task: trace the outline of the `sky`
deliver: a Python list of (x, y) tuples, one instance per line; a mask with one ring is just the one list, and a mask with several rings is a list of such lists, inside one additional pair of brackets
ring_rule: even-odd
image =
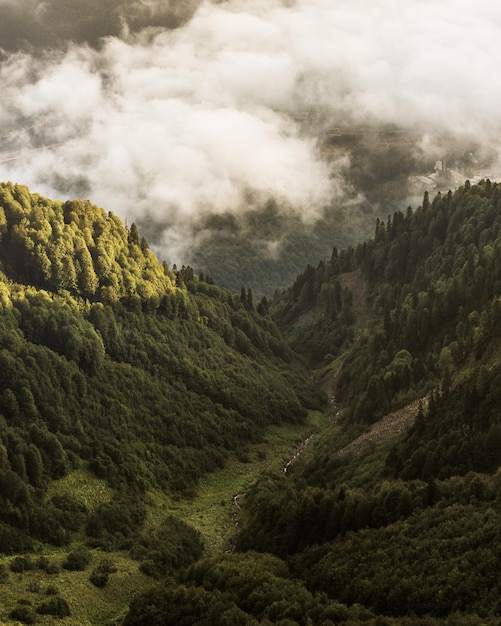
[(210, 213), (240, 214), (273, 198), (282, 212), (293, 214), (310, 223), (328, 206), (343, 202), (346, 192), (346, 154), (325, 162), (319, 149), (319, 138), (326, 127), (392, 124), (416, 130), (422, 137), (422, 145), (432, 149), (444, 132), (465, 139), (473, 136), (499, 151), (501, 119), (501, 4), (493, 1), (431, 0), (251, 0), (206, 1), (190, 0), (0, 0), (0, 179), (21, 183), (52, 199), (86, 198), (130, 221), (147, 219), (156, 226), (157, 243), (165, 258), (176, 262), (197, 223)]

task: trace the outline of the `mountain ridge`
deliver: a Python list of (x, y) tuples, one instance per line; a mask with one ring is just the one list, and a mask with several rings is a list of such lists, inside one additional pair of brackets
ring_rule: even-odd
[[(248, 288), (235, 295), (186, 268), (168, 268), (155, 258), (133, 224), (127, 228), (114, 216), (79, 200), (58, 204), (12, 184), (1, 185), (0, 239), (1, 366), (0, 445), (0, 544), (9, 565), (22, 555), (51, 544), (67, 551), (79, 543), (87, 550), (130, 550), (143, 572), (160, 583), (122, 608), (122, 624), (239, 624), (496, 624), (501, 611), (495, 591), (501, 553), (499, 479), (501, 424), (498, 417), (501, 310), (501, 185), (485, 180), (430, 199), (426, 192), (421, 206), (377, 220), (373, 238), (307, 267), (289, 288), (256, 305)], [(204, 556), (201, 538), (190, 526), (167, 517), (145, 531), (149, 489), (179, 498), (195, 498), (199, 479), (262, 440), (271, 424), (304, 425), (308, 410), (340, 411), (285, 472), (263, 474), (240, 498), (239, 525), (234, 553)], [(49, 487), (75, 470), (89, 472), (110, 494), (93, 509), (68, 492), (43, 499)], [(344, 457), (340, 451), (411, 407), (418, 413), (405, 429)], [(36, 604), (13, 604), (1, 617), (42, 619), (44, 603), (36, 595)], [(102, 563), (92, 576), (106, 585), (112, 565)], [(83, 559), (84, 552), (74, 549), (73, 560)], [(72, 269), (68, 260), (77, 249)]]
[[(242, 298), (194, 275), (192, 268), (169, 269), (157, 260), (133, 223), (128, 229), (117, 217), (83, 201), (55, 202), (29, 192), (28, 188), (8, 183), (0, 186), (0, 305), (2, 321), (0, 335), (0, 499), (0, 550), (11, 555), (44, 543), (67, 547), (79, 535), (95, 546), (128, 549), (143, 531), (147, 491), (152, 486), (177, 495), (194, 495), (199, 477), (220, 467), (242, 446), (260, 440), (269, 424), (304, 422), (307, 406), (320, 406), (322, 399), (309, 382), (302, 363), (285, 344), (272, 320), (258, 313), (249, 292)], [(75, 494), (45, 498), (49, 486), (76, 469), (88, 470), (111, 489), (112, 497), (91, 508)]]

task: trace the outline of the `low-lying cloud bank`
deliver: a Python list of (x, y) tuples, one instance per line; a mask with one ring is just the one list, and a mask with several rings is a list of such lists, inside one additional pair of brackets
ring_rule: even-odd
[[(324, 163), (318, 149), (318, 134), (327, 126), (394, 124), (419, 130), (428, 145), (443, 133), (480, 139), (498, 149), (501, 118), (501, 74), (497, 66), (501, 53), (501, 7), (485, 0), (473, 4), (459, 0), (411, 2), (352, 0), (333, 3), (329, 0), (231, 0), (227, 2), (166, 2), (158, 0), (60, 1), (0, 0), (0, 178), (23, 183), (51, 197), (84, 197), (131, 220), (151, 219), (158, 225), (165, 258), (177, 262), (189, 240), (193, 225), (209, 213), (240, 213), (274, 198), (281, 210), (312, 221), (329, 205), (340, 203), (347, 189), (343, 179), (346, 157)], [(307, 112), (315, 124), (302, 124)]]

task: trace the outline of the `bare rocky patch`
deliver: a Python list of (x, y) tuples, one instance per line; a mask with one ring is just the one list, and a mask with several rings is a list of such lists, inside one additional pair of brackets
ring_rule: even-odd
[(402, 408), (387, 415), (371, 426), (370, 430), (364, 433), (336, 453), (340, 457), (359, 454), (370, 445), (382, 443), (400, 434), (413, 423), (419, 411), (420, 405), (425, 411), (428, 403), (428, 398), (426, 397), (415, 401)]

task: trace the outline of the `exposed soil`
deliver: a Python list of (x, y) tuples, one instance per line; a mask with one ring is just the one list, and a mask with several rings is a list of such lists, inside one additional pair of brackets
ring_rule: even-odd
[(361, 435), (339, 451), (336, 456), (358, 455), (370, 445), (383, 442), (400, 434), (409, 426), (413, 423), (419, 411), (420, 403), (423, 410), (426, 410), (429, 398), (425, 397), (387, 415), (377, 422), (372, 425), (369, 431)]

